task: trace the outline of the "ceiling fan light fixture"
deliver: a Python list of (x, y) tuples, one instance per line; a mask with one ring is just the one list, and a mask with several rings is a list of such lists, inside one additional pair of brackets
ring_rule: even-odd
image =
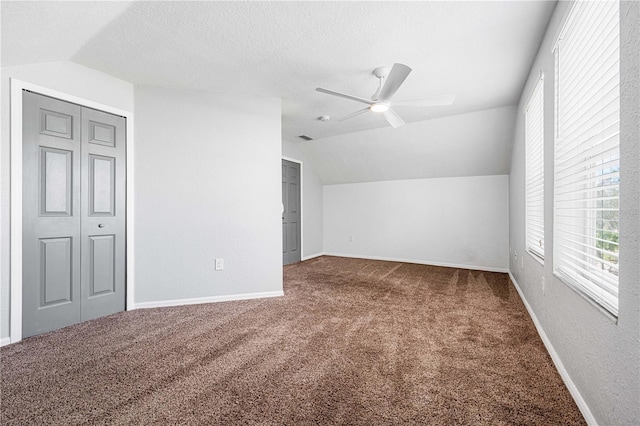
[(370, 110), (374, 112), (380, 113), (381, 112), (385, 112), (389, 110), (389, 105), (388, 103), (376, 102), (370, 106)]
[[(351, 95), (322, 88), (316, 88), (316, 91), (335, 96), (366, 104), (368, 106), (336, 120), (341, 122), (370, 112), (381, 114), (388, 123), (394, 128), (400, 127), (405, 124), (401, 117), (393, 110), (390, 107), (391, 100), (412, 70), (406, 65), (399, 63), (394, 63), (390, 69), (387, 67), (378, 67), (372, 72), (379, 80), (379, 86), (374, 95), (369, 99), (358, 96)], [(426, 107), (442, 105), (452, 105), (455, 96), (451, 95), (434, 97), (426, 99), (401, 102), (398, 103), (394, 102), (394, 106), (407, 106)]]

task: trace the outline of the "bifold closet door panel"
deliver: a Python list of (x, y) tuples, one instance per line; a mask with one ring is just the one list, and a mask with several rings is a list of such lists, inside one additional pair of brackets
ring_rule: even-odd
[(125, 310), (125, 219), (126, 215), (125, 150), (125, 119), (114, 115), (82, 107), (82, 148), (81, 171), (82, 178), (81, 199), (81, 236), (82, 240), (81, 273), (82, 321), (88, 320)]
[(81, 107), (65, 102), (24, 91), (23, 96), (23, 253), (23, 295), (23, 338), (73, 324), (81, 321), (80, 273), (80, 220), (80, 181)]

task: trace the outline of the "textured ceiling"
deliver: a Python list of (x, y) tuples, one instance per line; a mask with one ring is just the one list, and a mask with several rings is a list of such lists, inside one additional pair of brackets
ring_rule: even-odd
[(130, 6), (129, 2), (59, 2), (23, 1), (1, 1), (1, 19), (2, 41), (1, 57), (2, 67), (70, 60), (81, 48), (110, 22)]
[[(394, 141), (422, 130), (423, 126), (409, 125), (394, 133), (380, 116), (370, 113), (342, 122), (316, 120), (321, 115), (340, 117), (361, 108), (361, 104), (319, 93), (314, 90), (318, 86), (370, 98), (377, 86), (377, 80), (370, 72), (376, 67), (401, 62), (414, 69), (394, 98), (399, 100), (414, 99), (447, 93), (457, 94), (453, 106), (430, 108), (398, 108), (398, 112), (408, 123), (516, 104), (555, 4), (547, 1), (343, 2), (327, 2), (2, 2), (2, 66), (39, 62), (70, 60), (136, 84), (282, 98), (283, 138), (294, 142), (301, 133), (318, 139), (315, 143), (345, 135), (361, 143), (371, 134), (362, 130), (376, 129)], [(327, 156), (320, 145), (315, 149), (305, 147), (315, 164)], [(442, 138), (429, 143), (447, 145), (447, 135), (443, 133)], [(511, 150), (509, 141), (500, 148), (500, 155)], [(323, 181), (333, 181), (329, 175), (320, 172)]]

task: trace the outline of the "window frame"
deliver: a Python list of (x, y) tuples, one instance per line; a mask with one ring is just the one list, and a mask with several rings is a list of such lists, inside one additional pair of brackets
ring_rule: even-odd
[[(564, 24), (553, 49), (555, 64), (554, 111), (554, 137), (553, 150), (554, 154), (553, 193), (553, 274), (562, 282), (575, 291), (615, 322), (617, 322), (619, 303), (619, 264), (617, 260), (619, 256), (619, 246), (617, 240), (613, 243), (598, 235), (598, 231), (608, 231), (599, 227), (598, 221), (616, 223), (615, 235), (619, 235), (618, 225), (620, 208), (619, 199), (620, 142), (619, 138), (620, 126), (620, 88), (619, 84), (620, 68), (620, 2), (617, 0), (604, 2), (575, 2), (568, 13)], [(613, 29), (618, 31), (616, 35), (612, 32), (606, 34), (617, 37), (617, 45), (612, 43), (605, 47), (612, 49), (598, 51), (598, 58), (606, 57), (603, 52), (610, 56), (617, 52), (617, 57), (613, 65), (617, 65), (617, 83), (607, 92), (602, 89), (603, 93), (616, 93), (614, 99), (617, 103), (617, 115), (614, 107), (613, 122), (617, 127), (617, 132), (612, 135), (617, 139), (617, 144), (609, 143), (612, 148), (604, 149), (605, 143), (610, 136), (600, 136), (600, 140), (585, 150), (584, 146), (590, 143), (588, 138), (584, 138), (584, 134), (593, 128), (588, 126), (578, 126), (584, 140), (574, 135), (579, 131), (575, 129), (567, 134), (561, 134), (565, 119), (571, 115), (562, 116), (560, 99), (563, 94), (560, 73), (567, 73), (566, 69), (561, 71), (564, 57), (576, 56), (580, 54), (580, 49), (567, 53), (563, 51), (563, 39), (567, 32), (574, 31), (569, 37), (578, 33), (585, 39), (590, 36), (598, 40), (603, 39), (597, 35), (602, 32), (602, 28), (610, 28), (579, 22), (577, 16), (579, 7), (587, 8), (597, 3), (610, 5), (616, 3), (615, 11), (616, 21), (611, 20), (605, 23), (614, 22)], [(564, 143), (571, 144), (578, 153), (576, 157), (582, 156), (573, 167), (585, 176), (589, 176), (582, 189), (573, 189), (568, 192), (572, 194), (580, 193), (589, 194), (577, 200), (586, 204), (582, 209), (572, 208), (569, 213), (573, 213), (577, 210), (584, 210), (581, 216), (572, 216), (573, 225), (560, 224), (558, 217), (558, 181), (561, 180), (563, 185), (567, 185), (566, 176), (558, 177), (567, 171), (558, 172), (561, 168), (566, 167), (567, 160), (559, 160), (559, 145)], [(603, 193), (610, 188), (606, 185), (590, 187), (586, 185), (587, 181), (603, 182), (607, 179), (616, 179), (615, 174), (617, 174), (617, 185), (611, 185), (617, 192), (615, 196), (609, 198), (617, 200), (617, 206), (615, 210), (604, 206), (603, 199), (607, 198)], [(602, 241), (603, 245), (611, 243), (617, 246), (615, 254), (616, 258), (615, 268), (616, 274), (612, 273), (609, 267), (609, 273), (604, 272), (606, 264), (610, 262), (605, 259), (604, 254), (608, 250), (598, 246), (598, 241)], [(604, 106), (598, 104), (599, 108), (593, 116), (603, 115), (584, 122), (589, 125), (601, 125), (603, 135), (610, 125), (604, 126), (607, 108), (612, 104), (603, 102)], [(597, 79), (597, 71), (587, 75), (584, 67), (577, 67), (571, 71), (583, 82), (604, 81)], [(575, 251), (573, 264), (580, 263), (586, 265), (582, 269), (568, 266), (561, 263), (567, 263), (568, 251)], [(603, 146), (603, 157), (598, 160), (596, 155), (587, 158), (587, 152), (591, 151), (600, 144)], [(576, 233), (572, 241), (564, 236), (569, 233), (566, 228), (575, 227), (583, 229), (581, 234)], [(593, 262), (600, 263), (602, 268), (601, 278), (597, 283), (592, 277), (596, 275)], [(579, 112), (570, 112), (583, 119), (580, 114), (587, 115), (579, 109), (585, 106), (579, 102), (571, 107)], [(617, 212), (615, 220), (605, 219), (602, 213), (606, 211), (613, 211)], [(568, 244), (583, 246), (583, 249), (567, 248)], [(588, 203), (601, 202), (602, 206), (593, 207)], [(593, 13), (588, 17), (596, 19), (600, 15)], [(609, 178), (604, 175), (613, 171), (614, 177)], [(593, 87), (588, 87), (591, 91), (599, 83), (593, 83)], [(598, 261), (593, 254), (600, 252)], [(582, 46), (590, 46), (589, 42), (583, 42)], [(583, 224), (575, 225), (575, 218)], [(588, 166), (583, 169), (591, 172), (584, 171), (578, 166)], [(604, 152), (611, 156), (604, 158)], [(577, 30), (573, 27), (583, 25)], [(580, 124), (577, 118), (574, 124)], [(593, 236), (587, 233), (593, 230)], [(600, 195), (592, 196), (599, 191)], [(602, 72), (602, 68), (594, 67)], [(580, 14), (587, 9), (581, 9)], [(578, 183), (572, 183), (578, 188)], [(615, 154), (608, 154), (609, 150)], [(580, 57), (589, 57), (587, 54)], [(594, 222), (592, 227), (589, 222)], [(564, 252), (561, 247), (566, 247)], [(599, 96), (603, 95), (595, 91)]]
[[(545, 146), (544, 93), (544, 74), (541, 70), (524, 110), (525, 154), (525, 244), (526, 250), (535, 260), (544, 265), (545, 249), (545, 170)], [(538, 225), (543, 229), (537, 236), (540, 242), (538, 248), (531, 244), (534, 234), (530, 228), (533, 224), (530, 215), (530, 204), (534, 201), (531, 192), (539, 191), (543, 194), (539, 198), (542, 205), (538, 208)], [(529, 134), (529, 119), (537, 119), (538, 134)], [(532, 181), (537, 180), (531, 176), (533, 167), (538, 167), (536, 178), (541, 174), (540, 182), (534, 182), (536, 190), (532, 191)], [(532, 155), (538, 155), (537, 159), (531, 159)], [(538, 108), (537, 112), (534, 108)]]

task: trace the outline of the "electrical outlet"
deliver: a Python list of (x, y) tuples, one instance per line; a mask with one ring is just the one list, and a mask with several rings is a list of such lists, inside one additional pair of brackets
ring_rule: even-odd
[(518, 257), (517, 250), (514, 250), (514, 261), (516, 264), (517, 267), (517, 263)]
[(348, 240), (349, 238), (349, 242), (353, 242), (353, 236), (351, 235), (349, 235)]
[(545, 278), (543, 277), (541, 277), (541, 281), (542, 291), (543, 295), (545, 295), (545, 289), (546, 291), (545, 284)]
[(215, 270), (224, 270), (224, 259), (220, 258), (216, 258), (218, 259), (215, 259)]

